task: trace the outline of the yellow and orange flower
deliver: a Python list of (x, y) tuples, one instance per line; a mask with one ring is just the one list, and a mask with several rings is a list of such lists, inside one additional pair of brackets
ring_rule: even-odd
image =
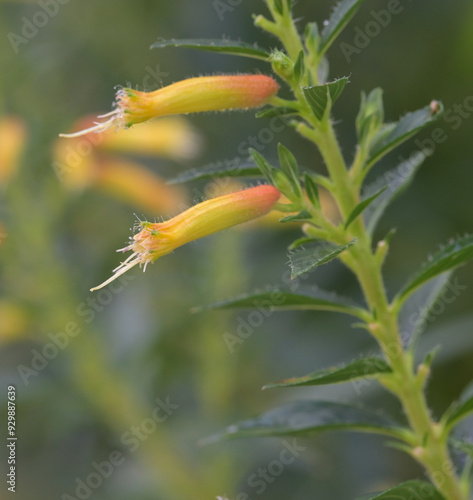
[(68, 134), (61, 134), (62, 137), (75, 137), (93, 132), (101, 132), (111, 127), (129, 127), (156, 117), (211, 111), (220, 111), (255, 108), (264, 105), (277, 93), (279, 86), (273, 78), (263, 75), (223, 75), (192, 78), (180, 81), (152, 92), (142, 92), (128, 88), (123, 88), (118, 91), (116, 97), (116, 109), (108, 114), (99, 116), (99, 118), (110, 118), (106, 121), (95, 123), (95, 125), (79, 132)]
[(194, 206), (175, 217), (163, 223), (141, 222), (141, 231), (132, 238), (132, 243), (119, 251), (133, 251), (131, 255), (114, 270), (114, 275), (103, 283), (91, 290), (100, 289), (136, 265), (144, 265), (145, 270), (147, 264), (171, 252), (175, 249), (185, 244), (239, 224), (258, 218), (269, 212), (280, 198), (280, 192), (272, 186), (262, 185), (208, 200)]

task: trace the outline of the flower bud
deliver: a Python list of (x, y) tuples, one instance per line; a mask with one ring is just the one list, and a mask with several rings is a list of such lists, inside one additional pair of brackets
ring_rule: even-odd
[(261, 75), (223, 75), (192, 78), (180, 81), (152, 92), (142, 92), (128, 88), (122, 88), (117, 93), (115, 110), (98, 118), (111, 117), (105, 122), (97, 123), (92, 127), (74, 134), (60, 134), (64, 137), (74, 137), (92, 132), (100, 132), (113, 126), (122, 126), (129, 127), (156, 117), (200, 112), (255, 108), (264, 105), (279, 89), (277, 82), (269, 76)]
[(185, 244), (239, 224), (252, 220), (268, 213), (273, 207), (280, 197), (280, 192), (272, 186), (263, 185), (207, 200), (192, 207), (166, 222), (160, 223), (141, 222), (141, 231), (132, 238), (132, 243), (120, 251), (132, 250), (132, 254), (114, 270), (115, 274), (101, 285), (91, 290), (96, 290), (106, 285), (137, 264), (144, 264), (145, 270), (147, 264)]

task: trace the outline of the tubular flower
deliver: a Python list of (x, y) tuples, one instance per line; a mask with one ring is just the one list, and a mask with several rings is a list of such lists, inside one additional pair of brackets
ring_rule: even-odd
[(263, 185), (207, 200), (192, 207), (166, 222), (160, 223), (141, 222), (141, 230), (131, 240), (131, 244), (118, 251), (133, 251), (131, 255), (114, 270), (114, 275), (99, 286), (92, 289), (92, 291), (103, 287), (136, 265), (143, 264), (145, 270), (147, 264), (171, 252), (182, 245), (244, 222), (252, 220), (268, 213), (273, 207), (280, 197), (280, 192), (272, 186)]
[(175, 83), (152, 92), (142, 92), (127, 88), (119, 89), (116, 96), (116, 109), (108, 114), (99, 116), (99, 118), (110, 118), (106, 121), (97, 123), (93, 126), (80, 132), (69, 134), (61, 134), (62, 137), (74, 137), (92, 132), (101, 132), (111, 127), (129, 127), (156, 117), (200, 112), (255, 108), (264, 105), (279, 89), (277, 82), (269, 76), (261, 75), (223, 75), (191, 78)]

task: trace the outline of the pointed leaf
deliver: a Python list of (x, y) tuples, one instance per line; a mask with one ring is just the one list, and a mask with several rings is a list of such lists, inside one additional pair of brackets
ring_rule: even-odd
[(301, 50), (295, 63), (294, 64), (294, 77), (296, 81), (296, 82), (300, 82), (301, 79), (305, 72), (304, 52), (305, 51)]
[(304, 183), (307, 196), (309, 200), (313, 206), (320, 207), (319, 193), (317, 185), (314, 181), (309, 174), (305, 174), (304, 179)]
[(347, 77), (343, 77), (332, 82), (326, 84), (308, 87), (303, 87), (303, 92), (317, 119), (322, 121), (330, 100), (331, 106), (336, 101), (349, 81)]
[(283, 218), (278, 221), (282, 223), (291, 222), (301, 222), (306, 221), (311, 219), (312, 217), (310, 213), (304, 210), (297, 214), (288, 216)]
[(414, 291), (426, 282), (447, 271), (452, 270), (461, 265), (473, 259), (473, 235), (468, 235), (463, 237), (453, 240), (439, 251), (424, 264), (421, 267), (399, 294), (399, 299), (402, 301)]
[(452, 428), (463, 419), (470, 415), (473, 411), (473, 383), (470, 383), (462, 393), (460, 397), (458, 402), (455, 403), (448, 409), (446, 414), (448, 418), (446, 420), (446, 425), (448, 429)]
[(237, 159), (228, 161), (220, 162), (198, 168), (194, 168), (190, 170), (183, 172), (177, 176), (167, 181), (168, 184), (175, 184), (188, 182), (197, 180), (221, 178), (224, 177), (261, 177), (261, 171), (253, 161), (240, 161)]
[(446, 500), (435, 488), (432, 484), (425, 482), (416, 480), (412, 480), (400, 484), (390, 489), (383, 492), (370, 494), (360, 497), (356, 500), (409, 500), (417, 499), (440, 500)]
[(364, 193), (366, 199), (384, 187), (387, 187), (364, 212), (364, 220), (368, 232), (372, 234), (380, 218), (389, 204), (399, 196), (409, 185), (412, 181), (416, 172), (425, 159), (425, 155), (419, 151), (416, 155), (401, 163), (395, 168), (385, 173), (382, 177), (378, 179), (371, 185), (367, 187)]
[(253, 308), (265, 308), (268, 312), (288, 310), (314, 310), (331, 311), (344, 313), (359, 317), (363, 310), (359, 305), (349, 299), (341, 297), (334, 293), (322, 290), (315, 286), (310, 287), (300, 286), (297, 291), (293, 291), (289, 288), (283, 287), (270, 287), (266, 290), (260, 292), (259, 290), (205, 306), (194, 308), (192, 312), (198, 312), (203, 310), (214, 309)]
[(319, 241), (318, 238), (310, 237), (301, 237), (294, 241), (293, 242), (288, 248), (290, 251), (294, 250), (299, 247), (305, 245)]
[(265, 60), (269, 57), (270, 54), (256, 45), (243, 42), (223, 39), (170, 39), (168, 40), (160, 39), (152, 45), (150, 49), (171, 47), (195, 49), (205, 51), (218, 52), (228, 54), (248, 57)]
[(352, 211), (348, 217), (343, 228), (347, 229), (354, 220), (373, 202), (384, 192), (387, 190), (387, 186), (378, 191), (378, 192), (361, 201)]
[(383, 92), (381, 88), (374, 88), (367, 96), (363, 91), (361, 97), (361, 103), (359, 112), (356, 118), (356, 129), (360, 145), (364, 145), (366, 141), (369, 143), (373, 135), (379, 131), (384, 121), (384, 117)]
[(443, 107), (441, 103), (437, 101), (433, 101), (430, 105), (416, 111), (408, 113), (393, 125), (388, 125), (388, 129), (389, 133), (385, 134), (382, 129), (380, 133), (382, 138), (376, 141), (372, 146), (370, 157), (365, 168), (369, 168), (389, 152), (414, 135), (422, 129), (436, 120), (443, 113)]
[(269, 107), (257, 112), (255, 115), (256, 118), (270, 118), (289, 115), (292, 114), (297, 114), (298, 110), (294, 108), (284, 107)]
[(293, 436), (301, 435), (308, 436), (324, 431), (333, 430), (344, 430), (377, 433), (393, 436), (397, 436), (400, 429), (391, 419), (368, 410), (338, 403), (322, 401), (300, 401), (287, 404), (267, 412), (259, 416), (228, 427), (221, 432), (204, 440), (205, 445), (223, 440), (254, 437)]
[(296, 160), (293, 154), (284, 146), (280, 143), (278, 143), (278, 154), (281, 168), (284, 173), (291, 184), (295, 193), (301, 197), (302, 195), (300, 184), (299, 173), (299, 168)]
[(440, 274), (420, 287), (409, 296), (403, 304), (399, 314), (399, 325), (403, 346), (406, 347), (418, 337), (425, 329), (429, 321), (433, 319), (429, 313), (449, 283), (452, 272), (450, 271)]
[(265, 177), (271, 182), (273, 182), (273, 171), (275, 170), (259, 152), (252, 148), (250, 148), (249, 153), (254, 162), (258, 167), (261, 174)]
[(311, 386), (341, 383), (357, 379), (370, 377), (371, 378), (377, 375), (388, 373), (392, 371), (388, 364), (380, 358), (370, 357), (372, 358), (362, 358), (342, 367), (335, 367), (318, 371), (302, 377), (291, 378), (278, 383), (267, 384), (263, 389), (281, 387)]
[(355, 243), (356, 239), (345, 245), (339, 246), (331, 243), (319, 240), (306, 248), (299, 250), (297, 250), (289, 255), (290, 265), (292, 271), (291, 276), (293, 278), (297, 277), (321, 265), (329, 262), (335, 258), (341, 253)]
[(323, 54), (329, 47), (344, 28), (360, 7), (363, 0), (344, 0), (338, 4), (325, 25), (321, 33), (322, 41), (320, 46), (319, 53)]

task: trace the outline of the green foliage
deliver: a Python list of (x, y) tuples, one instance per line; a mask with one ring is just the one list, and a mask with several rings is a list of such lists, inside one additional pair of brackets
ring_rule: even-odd
[(364, 199), (357, 205), (355, 207), (350, 214), (347, 219), (344, 225), (345, 231), (349, 227), (352, 222), (360, 215), (362, 214), (364, 210), (378, 198), (383, 193), (387, 190), (387, 187), (384, 187), (376, 193)]
[(308, 211), (304, 210), (297, 214), (288, 216), (283, 218), (278, 221), (282, 223), (293, 222), (299, 222), (310, 221), (312, 218), (312, 216)]
[(433, 500), (445, 500), (443, 496), (429, 483), (416, 480), (412, 480), (400, 484), (390, 489), (380, 493), (377, 493), (360, 497), (356, 500), (406, 500), (419, 498)]
[(293, 77), (298, 84), (305, 73), (304, 51), (301, 50), (297, 59), (295, 63), (294, 62)]
[(369, 358), (361, 358), (345, 366), (326, 369), (317, 371), (305, 376), (291, 378), (278, 383), (267, 384), (263, 389), (285, 387), (311, 386), (342, 383), (362, 378), (374, 378), (378, 375), (393, 372), (388, 364), (380, 358), (371, 357)]
[(230, 426), (221, 432), (205, 439), (203, 444), (209, 444), (224, 440), (252, 437), (299, 436), (312, 436), (323, 431), (336, 430), (354, 431), (376, 433), (394, 437), (398, 437), (401, 429), (392, 419), (372, 411), (344, 404), (324, 401), (298, 401), (271, 410), (257, 417)]
[(293, 191), (295, 197), (300, 199), (302, 196), (301, 185), (300, 187), (299, 168), (297, 162), (293, 154), (285, 147), (280, 143), (278, 145), (278, 152), (281, 169), (291, 184)]
[(455, 403), (449, 408), (444, 416), (446, 428), (448, 430), (452, 429), (456, 425), (462, 420), (467, 417), (473, 413), (473, 384), (470, 384), (463, 392), (460, 397), (458, 402)]
[(365, 168), (368, 169), (389, 152), (438, 119), (443, 111), (443, 105), (437, 101), (433, 101), (431, 104), (417, 111), (408, 113), (402, 117), (399, 121), (393, 124), (384, 125), (373, 139), (371, 147), (370, 155)]
[(275, 106), (276, 107), (271, 107), (258, 111), (255, 115), (256, 118), (270, 118), (295, 114), (297, 114), (298, 110), (294, 108), (286, 107), (282, 107), (284, 106), (279, 107)]
[(473, 259), (473, 235), (468, 235), (453, 240), (430, 258), (409, 281), (403, 288), (398, 296), (398, 300), (402, 302), (414, 291), (419, 287), (430, 280), (443, 273), (452, 270), (465, 263)]
[(167, 181), (168, 184), (177, 184), (200, 180), (213, 179), (227, 177), (261, 177), (261, 171), (255, 163), (250, 161), (228, 160), (230, 161), (213, 164), (198, 168), (195, 168), (181, 173), (175, 177)]
[(249, 153), (254, 162), (257, 166), (261, 174), (272, 183), (274, 184), (274, 174), (277, 170), (267, 162), (267, 161), (259, 152), (252, 148), (250, 148)]
[(379, 220), (390, 203), (396, 199), (411, 183), (418, 169), (425, 159), (425, 155), (419, 152), (408, 160), (404, 161), (395, 168), (387, 172), (364, 190), (364, 198), (369, 198), (375, 193), (380, 193), (365, 210), (363, 215), (367, 230), (371, 234), (373, 233)]
[(337, 6), (332, 13), (328, 21), (324, 27), (321, 34), (321, 43), (319, 51), (321, 55), (326, 51), (355, 14), (364, 0), (342, 0)]
[(308, 87), (303, 87), (303, 92), (317, 119), (322, 120), (330, 110), (333, 105), (340, 95), (349, 81), (347, 77), (343, 77), (332, 82), (326, 84)]
[(416, 339), (419, 334), (426, 328), (430, 311), (448, 285), (452, 272), (448, 271), (439, 275), (422, 285), (407, 298), (403, 304), (399, 314), (399, 328), (402, 335), (403, 342), (405, 346)]
[(309, 174), (305, 174), (304, 179), (304, 184), (307, 196), (310, 201), (314, 207), (320, 207), (319, 191), (316, 183)]
[(383, 92), (381, 88), (376, 88), (366, 95), (363, 91), (360, 109), (356, 119), (356, 127), (358, 138), (360, 145), (369, 144), (373, 136), (377, 133), (384, 122), (384, 109), (382, 96)]
[(327, 263), (331, 261), (356, 242), (354, 240), (345, 245), (337, 245), (323, 241), (316, 241), (306, 248), (295, 251), (289, 255), (292, 279), (306, 273), (319, 266)]
[(234, 55), (247, 57), (264, 60), (267, 60), (270, 54), (256, 45), (243, 42), (223, 39), (168, 39), (170, 40), (160, 39), (151, 45), (151, 49), (171, 47), (195, 49), (205, 51), (216, 52), (230, 55)]
[(341, 298), (334, 293), (322, 290), (317, 287), (309, 287), (299, 286), (295, 292), (289, 288), (281, 287), (275, 287), (265, 291), (257, 291), (194, 309), (195, 312), (209, 309), (254, 308), (261, 304), (268, 306), (270, 311), (287, 310), (296, 310), (301, 309), (340, 312), (358, 317), (362, 317), (363, 311), (359, 306), (351, 301)]

